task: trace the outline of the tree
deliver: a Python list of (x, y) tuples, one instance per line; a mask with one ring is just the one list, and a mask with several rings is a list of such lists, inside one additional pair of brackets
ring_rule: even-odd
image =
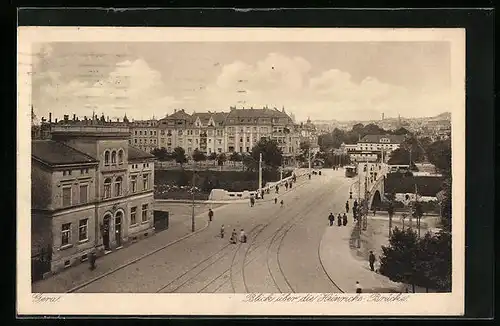
[(166, 161), (168, 160), (170, 155), (164, 147), (160, 148), (156, 148), (151, 151), (151, 154), (155, 156), (158, 160), (162, 161)]
[(303, 162), (308, 161), (309, 155), (309, 151), (311, 147), (310, 143), (307, 141), (302, 141), (300, 144), (300, 151), (299, 160)]
[(382, 246), (383, 255), (380, 258), (380, 273), (386, 276), (391, 280), (397, 282), (402, 282), (412, 285), (414, 292), (417, 279), (418, 269), (417, 259), (418, 257), (418, 239), (416, 233), (409, 228), (401, 230), (395, 227), (389, 240), (389, 246)]
[(405, 128), (403, 127), (401, 127), (393, 131), (393, 134), (396, 135), (407, 135), (411, 134), (410, 131), (409, 131)]
[(410, 152), (403, 148), (397, 148), (391, 152), (388, 162), (389, 165), (408, 165), (410, 162)]
[(427, 149), (428, 157), (430, 162), (442, 173), (446, 175), (451, 175), (451, 140), (439, 140), (429, 145)]
[(242, 159), (241, 154), (237, 152), (233, 152), (229, 158), (230, 161), (236, 162), (240, 162)]
[(217, 163), (219, 166), (223, 166), (225, 161), (227, 160), (227, 158), (225, 154), (226, 153), (222, 153), (217, 156)]
[(255, 160), (252, 155), (243, 155), (242, 161), (244, 166), (245, 166), (248, 171), (256, 171), (258, 168), (258, 161)]
[(273, 167), (277, 167), (281, 165), (283, 156), (281, 150), (278, 146), (277, 142), (274, 140), (262, 139), (252, 148), (251, 155), (256, 162), (259, 162), (259, 157), (262, 152), (262, 159), (263, 163), (269, 166)]
[(181, 164), (181, 166), (188, 161), (187, 160), (185, 153), (185, 150), (181, 147), (176, 147), (173, 152), (172, 155), (177, 163)]
[(451, 233), (452, 223), (452, 182), (450, 177), (444, 180), (442, 187), (442, 195), (440, 200), (441, 210), (441, 225), (444, 230)]
[(442, 291), (451, 291), (451, 263), (452, 259), (451, 254), (451, 235), (446, 232), (441, 232), (436, 235), (432, 235), (429, 231), (423, 238), (419, 240), (418, 258), (417, 263), (417, 269), (419, 272), (415, 279), (415, 283), (426, 288), (426, 289), (433, 288)]
[(197, 149), (196, 148), (193, 152), (192, 157), (195, 162), (203, 161), (206, 160), (206, 155), (204, 153)]
[(214, 152), (212, 152), (208, 157), (208, 159), (212, 160), (216, 160), (217, 158), (217, 154)]

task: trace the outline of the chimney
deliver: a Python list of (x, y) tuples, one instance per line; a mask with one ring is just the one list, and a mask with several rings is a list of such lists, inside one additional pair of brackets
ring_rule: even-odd
[(87, 117), (85, 115), (84, 117), (84, 121), (87, 121)]
[(57, 125), (58, 120), (56, 117), (55, 122)]
[(73, 114), (73, 121), (76, 121), (76, 114)]
[(64, 120), (66, 123), (69, 119), (69, 115), (64, 115)]
[(49, 113), (49, 123), (52, 122), (52, 113)]

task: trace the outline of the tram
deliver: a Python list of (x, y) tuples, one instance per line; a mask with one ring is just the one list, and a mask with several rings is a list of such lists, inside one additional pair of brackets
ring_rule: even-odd
[(349, 178), (355, 177), (357, 174), (357, 167), (355, 166), (346, 166), (345, 169), (345, 176)]

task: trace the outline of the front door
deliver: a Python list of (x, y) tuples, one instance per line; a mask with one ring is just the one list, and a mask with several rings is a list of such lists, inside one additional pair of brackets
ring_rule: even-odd
[(121, 216), (117, 216), (116, 218), (115, 216), (115, 237), (116, 245), (117, 247), (121, 247), (122, 232), (121, 229)]
[(110, 250), (109, 231), (110, 233), (110, 220), (109, 216), (105, 216), (103, 220), (103, 241), (104, 249), (108, 251)]

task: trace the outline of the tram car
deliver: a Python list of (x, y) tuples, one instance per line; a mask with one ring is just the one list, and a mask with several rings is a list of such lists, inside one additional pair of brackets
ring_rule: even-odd
[(349, 178), (355, 177), (357, 174), (357, 167), (355, 166), (346, 166), (345, 169), (345, 176)]

